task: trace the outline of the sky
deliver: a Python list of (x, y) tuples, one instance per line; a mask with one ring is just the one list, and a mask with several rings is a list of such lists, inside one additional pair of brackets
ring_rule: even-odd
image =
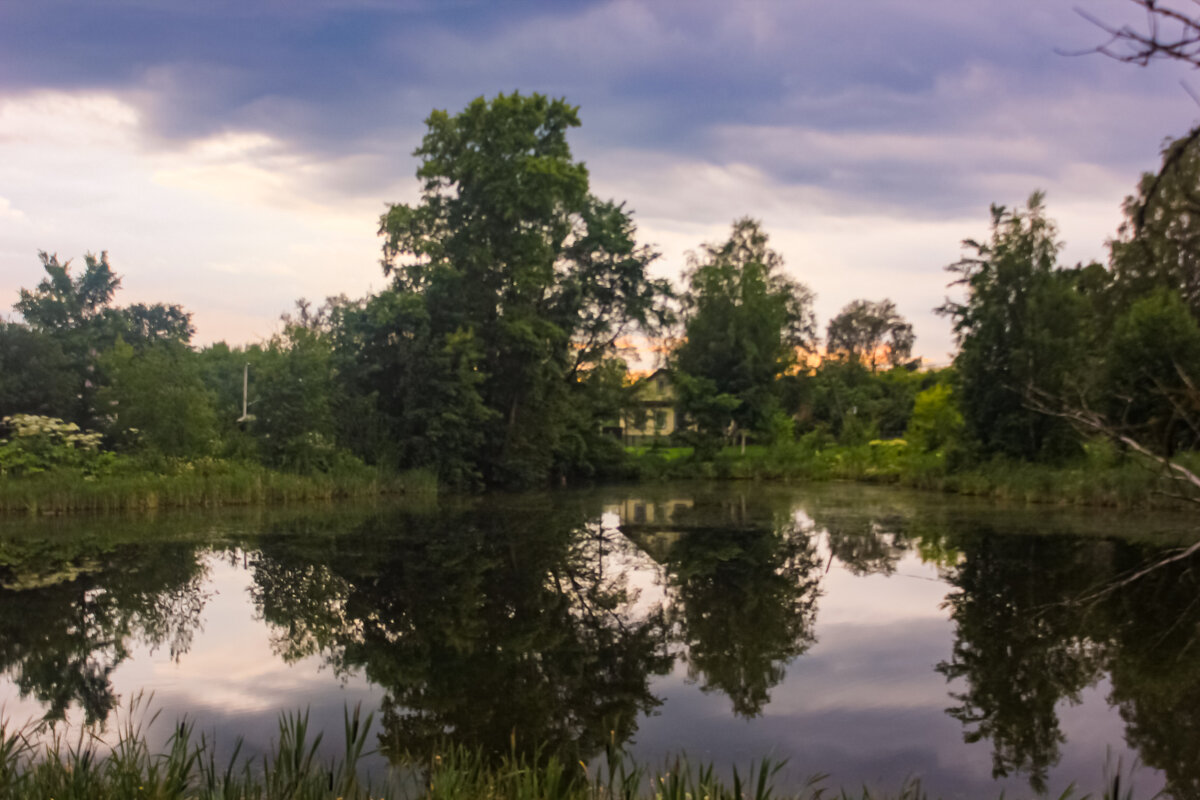
[(1131, 0), (738, 0), (205, 0), (0, 0), (0, 314), (40, 278), (39, 249), (74, 259), (105, 249), (124, 283), (117, 302), (177, 302), (193, 312), (198, 341), (252, 342), (271, 335), (294, 300), (383, 289), (377, 219), (389, 203), (417, 200), (414, 151), (431, 109), (459, 110), (475, 97), (516, 90), (560, 96), (579, 106), (582, 126), (572, 132), (573, 154), (588, 164), (594, 194), (627, 202), (643, 240), (662, 253), (654, 272), (678, 280), (690, 249), (726, 237), (733, 219), (747, 215), (761, 219), (790, 274), (814, 289), (820, 326), (851, 300), (891, 298), (916, 327), (918, 353), (934, 364), (947, 363), (954, 348), (949, 323), (932, 311), (946, 295), (946, 266), (962, 256), (961, 240), (987, 236), (990, 204), (1021, 205), (1034, 189), (1045, 190), (1064, 243), (1063, 262), (1102, 260), (1139, 173), (1155, 168), (1162, 143), (1197, 124), (1200, 76), (1177, 65), (1129, 66), (1087, 51), (1105, 38), (1079, 11), (1113, 23), (1137, 20)]

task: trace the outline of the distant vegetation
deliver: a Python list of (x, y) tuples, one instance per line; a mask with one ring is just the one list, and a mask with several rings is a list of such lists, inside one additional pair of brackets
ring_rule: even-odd
[[(418, 150), (419, 203), (393, 206), (379, 220), (388, 287), (364, 298), (331, 297), (318, 307), (301, 300), (269, 340), (245, 346), (193, 346), (191, 314), (172, 304), (118, 306), (119, 279), (104, 253), (86, 256), (80, 269), (42, 252), (43, 280), (18, 296), (16, 317), (0, 325), (0, 508), (40, 510), (260, 501), (429, 487), (526, 488), (582, 481), (680, 474), (728, 477), (867, 479), (1036, 500), (1138, 504), (1156, 490), (1193, 496), (1200, 487), (1193, 454), (1200, 442), (1200, 223), (1189, 189), (1200, 177), (1200, 141), (1193, 135), (1165, 147), (1163, 171), (1143, 178), (1109, 247), (1109, 264), (1061, 265), (1056, 229), (1038, 192), (1023, 209), (995, 206), (988, 240), (965, 242), (966, 256), (952, 266), (952, 294), (938, 309), (953, 325), (959, 349), (951, 367), (928, 370), (912, 359), (913, 329), (888, 299), (851, 301), (820, 333), (810, 290), (785, 268), (758, 221), (740, 218), (726, 241), (704, 244), (692, 255), (682, 288), (649, 276), (657, 253), (638, 242), (633, 215), (622, 203), (593, 196), (586, 167), (572, 158), (566, 135), (580, 121), (566, 101), (514, 94), (476, 100), (457, 115), (435, 110)], [(638, 390), (627, 367), (629, 342), (660, 343), (683, 424), (647, 452), (629, 451), (613, 432), (615, 421), (639, 414)]]

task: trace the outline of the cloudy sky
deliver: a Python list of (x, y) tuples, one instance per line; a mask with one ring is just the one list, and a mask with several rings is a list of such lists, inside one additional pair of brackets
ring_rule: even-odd
[(917, 327), (919, 353), (942, 363), (953, 346), (947, 323), (930, 311), (945, 294), (944, 266), (959, 257), (962, 238), (985, 235), (989, 203), (1019, 204), (1035, 189), (1044, 189), (1066, 244), (1065, 261), (1100, 259), (1120, 219), (1120, 204), (1141, 171), (1154, 168), (1163, 138), (1186, 133), (1200, 113), (1180, 83), (1200, 89), (1200, 76), (1166, 64), (1142, 70), (1097, 56), (1065, 56), (1103, 41), (1076, 8), (1113, 22), (1135, 19), (1129, 0), (738, 0), (577, 0), (107, 0), (0, 0), (0, 309), (39, 279), (38, 249), (69, 257), (106, 249), (125, 283), (120, 301), (178, 301), (194, 312), (200, 341), (244, 342), (269, 335), (294, 299), (381, 288), (377, 221), (386, 204), (416, 198), (414, 150), (431, 108), (458, 110), (474, 97), (517, 89), (565, 97), (582, 108), (573, 151), (589, 165), (595, 193), (629, 201), (644, 239), (661, 250), (660, 273), (677, 278), (687, 250), (724, 235), (735, 216), (761, 217), (790, 272), (816, 290), (821, 324), (852, 299), (891, 297)]

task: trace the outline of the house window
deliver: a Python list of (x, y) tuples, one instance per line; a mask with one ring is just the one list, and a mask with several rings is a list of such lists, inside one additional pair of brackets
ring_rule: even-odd
[(667, 412), (664, 410), (659, 410), (655, 412), (654, 419), (654, 426), (656, 431), (661, 431), (666, 429), (667, 425)]

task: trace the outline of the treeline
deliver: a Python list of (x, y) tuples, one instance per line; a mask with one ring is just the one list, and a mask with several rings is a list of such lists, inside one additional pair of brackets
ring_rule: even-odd
[[(669, 444), (685, 445), (693, 462), (709, 462), (732, 444), (792, 448), (801, 440), (817, 450), (890, 439), (891, 449), (950, 472), (1001, 459), (1057, 465), (1084, 457), (1090, 437), (1107, 436), (1121, 443), (1112, 453), (1184, 463), (1200, 432), (1200, 269), (1200, 229), (1193, 194), (1200, 163), (1193, 136), (1165, 149), (1163, 171), (1146, 177), (1126, 205), (1126, 222), (1110, 242), (1110, 264), (1061, 266), (1056, 231), (1036, 193), (1025, 210), (994, 207), (990, 239), (967, 243), (967, 257), (950, 267), (959, 290), (940, 309), (953, 323), (960, 347), (952, 368), (928, 371), (912, 360), (913, 330), (887, 299), (853, 301), (820, 332), (809, 288), (789, 277), (757, 221), (737, 220), (727, 241), (702, 245), (691, 257), (682, 288), (651, 275), (657, 252), (638, 242), (631, 211), (591, 193), (587, 168), (572, 157), (566, 133), (580, 121), (566, 101), (515, 94), (476, 100), (456, 116), (435, 110), (417, 151), (420, 201), (391, 206), (380, 221), (387, 289), (360, 299), (331, 298), (318, 307), (301, 300), (271, 340), (245, 347), (191, 345), (191, 316), (176, 305), (115, 305), (119, 280), (104, 254), (86, 257), (81, 271), (42, 253), (44, 280), (17, 300), (18, 319), (0, 323), (0, 474), (13, 476), (65, 468), (96, 476), (121, 464), (155, 468), (201, 461), (250, 462), (292, 472), (429, 469), (443, 485), (523, 487), (637, 474), (612, 424), (642, 408), (627, 366), (633, 345), (661, 344), (684, 422)], [(248, 405), (243, 409), (243, 377), (249, 369)]]

